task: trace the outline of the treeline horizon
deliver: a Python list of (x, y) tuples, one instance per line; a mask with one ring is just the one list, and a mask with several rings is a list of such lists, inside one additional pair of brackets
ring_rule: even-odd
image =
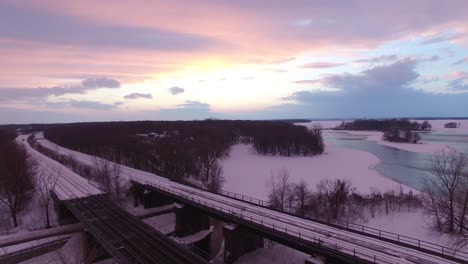
[(351, 121), (344, 121), (339, 125), (334, 128), (340, 130), (364, 130), (381, 131), (383, 132), (395, 130), (406, 131), (428, 131), (432, 128), (431, 124), (427, 121), (419, 122), (415, 121), (411, 121), (405, 118), (399, 119), (387, 119), (383, 120), (373, 119), (359, 119)]

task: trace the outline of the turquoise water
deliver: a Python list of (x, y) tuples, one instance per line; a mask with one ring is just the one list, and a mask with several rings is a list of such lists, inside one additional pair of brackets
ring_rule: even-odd
[[(342, 132), (332, 132), (330, 133), (324, 133), (325, 142), (331, 143), (339, 147), (343, 147), (360, 150), (372, 153), (380, 159), (381, 163), (375, 167), (376, 170), (395, 181), (418, 190), (422, 190), (423, 186), (424, 178), (434, 176), (428, 170), (430, 166), (430, 154), (411, 152), (390, 147), (379, 144), (373, 141), (367, 141), (365, 136), (350, 135)], [(421, 135), (423, 140), (446, 144), (462, 152), (468, 153), (468, 134), (456, 134), (437, 132), (429, 132)]]

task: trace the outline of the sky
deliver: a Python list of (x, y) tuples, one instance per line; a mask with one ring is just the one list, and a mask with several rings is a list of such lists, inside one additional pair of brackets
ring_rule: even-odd
[(290, 1), (268, 0), (153, 1), (91, 0), (69, 1), (51, 0), (0, 0), (0, 123), (36, 123), (143, 120), (186, 120), (212, 118), (229, 119), (342, 118), (432, 117), (468, 117), (468, 0), (414, 0), (374, 1), (300, 0)]

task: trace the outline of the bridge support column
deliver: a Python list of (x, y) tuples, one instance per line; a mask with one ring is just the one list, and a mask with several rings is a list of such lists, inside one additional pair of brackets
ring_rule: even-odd
[(82, 263), (87, 264), (91, 264), (95, 262), (107, 259), (112, 257), (102, 248), (102, 247), (92, 235), (88, 232), (84, 231), (83, 233), (82, 231), (82, 243), (83, 241), (82, 250)]
[(138, 184), (134, 184), (133, 186), (134, 206), (137, 207), (140, 203), (140, 201), (144, 208), (149, 208), (167, 205), (171, 204), (175, 201), (174, 200), (159, 193), (158, 192), (146, 189), (144, 186)]
[(197, 209), (188, 205), (184, 205), (176, 204), (175, 209), (176, 221), (175, 230), (174, 232), (176, 236), (182, 237), (196, 233), (200, 231), (210, 229), (210, 220), (208, 216), (202, 213)]
[(63, 226), (61, 225), (65, 225), (77, 223), (79, 222), (76, 218), (68, 209), (63, 203), (57, 202), (54, 205), (57, 215), (57, 217), (58, 225)]
[(232, 263), (244, 254), (255, 250), (259, 248), (263, 248), (264, 242), (262, 237), (249, 231), (242, 227), (231, 224), (232, 225), (225, 225), (223, 229), (224, 240), (225, 242), (224, 261), (227, 263)]

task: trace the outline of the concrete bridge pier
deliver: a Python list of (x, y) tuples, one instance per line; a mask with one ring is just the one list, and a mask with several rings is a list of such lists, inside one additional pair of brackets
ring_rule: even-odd
[(137, 207), (140, 203), (142, 204), (144, 208), (149, 208), (162, 206), (166, 205), (171, 204), (175, 201), (174, 200), (159, 193), (158, 192), (146, 189), (144, 186), (138, 184), (134, 184), (133, 187), (134, 206)]
[(103, 260), (107, 259), (112, 258), (103, 248), (98, 242), (89, 232), (85, 231), (83, 232), (82, 233), (82, 263), (86, 264), (90, 264)]
[(63, 203), (59, 201), (55, 201), (54, 203), (54, 207), (57, 214), (57, 221), (59, 226), (65, 225), (78, 223), (79, 222), (77, 218), (73, 215)]
[(202, 213), (197, 209), (188, 205), (176, 204), (174, 210), (176, 217), (176, 223), (175, 227), (174, 234), (179, 237), (183, 237), (189, 235), (194, 234), (201, 231), (210, 229), (210, 218), (206, 215)]
[(227, 263), (232, 263), (244, 254), (255, 250), (259, 248), (263, 248), (264, 244), (263, 237), (253, 233), (245, 228), (232, 224), (223, 226), (223, 232), (225, 244), (224, 245), (225, 249), (224, 254), (224, 261)]

